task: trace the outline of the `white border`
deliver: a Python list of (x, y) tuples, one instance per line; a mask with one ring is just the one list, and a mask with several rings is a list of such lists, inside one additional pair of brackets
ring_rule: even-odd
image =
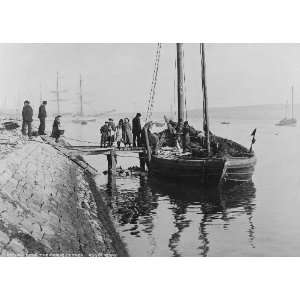
[[(225, 0), (221, 1), (161, 0), (144, 1), (140, 0), (72, 1), (53, 0), (49, 1), (36, 1), (32, 0), (20, 1), (1, 1), (0, 18), (0, 42), (180, 42), (299, 42), (299, 8), (295, 1), (264, 1), (260, 0), (244, 1)], [(67, 258), (25, 258), (0, 258), (1, 271), (0, 275), (1, 289), (0, 294), (2, 299), (132, 299), (275, 299), (291, 299), (298, 294), (298, 278), (296, 270), (299, 269), (299, 259), (284, 258), (280, 259), (264, 259), (244, 258), (240, 259), (224, 258), (205, 259), (201, 258), (186, 259), (139, 259), (95, 258), (91, 259)]]

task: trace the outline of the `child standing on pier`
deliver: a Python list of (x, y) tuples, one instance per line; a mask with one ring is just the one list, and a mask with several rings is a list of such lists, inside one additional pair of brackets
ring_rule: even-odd
[(120, 119), (118, 124), (116, 128), (116, 132), (115, 137), (117, 143), (117, 147), (120, 149), (121, 142), (123, 141), (123, 135), (124, 137), (123, 130), (123, 119)]

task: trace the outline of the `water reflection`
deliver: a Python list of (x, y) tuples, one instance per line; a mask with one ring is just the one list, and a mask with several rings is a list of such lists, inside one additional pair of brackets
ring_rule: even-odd
[(187, 209), (192, 206), (199, 207), (199, 215), (201, 215), (201, 220), (199, 217), (199, 239), (200, 243), (199, 250), (199, 255), (203, 256), (207, 256), (209, 249), (209, 239), (207, 230), (207, 226), (220, 218), (224, 223), (223, 228), (225, 229), (229, 226), (230, 221), (242, 214), (248, 215), (249, 226), (248, 233), (249, 241), (253, 247), (255, 226), (252, 221), (252, 216), (255, 205), (252, 201), (255, 197), (255, 188), (252, 182), (230, 187), (216, 188), (205, 188), (200, 186), (181, 184), (177, 182), (166, 181), (162, 182), (154, 179), (149, 181), (149, 185), (151, 186), (153, 193), (169, 197), (171, 205), (173, 203), (174, 225), (177, 230), (170, 238), (169, 243), (169, 247), (175, 257), (180, 255), (176, 252), (176, 247), (180, 239), (181, 234), (185, 228), (189, 227), (191, 220), (187, 218)]
[[(149, 242), (143, 247), (150, 247), (152, 250), (144, 249), (143, 253), (148, 253), (153, 254), (156, 248), (166, 246), (169, 250), (172, 256), (178, 256), (185, 255), (185, 250), (183, 244), (183, 234), (190, 230), (191, 224), (197, 222), (196, 236), (198, 237), (196, 253), (201, 256), (205, 256), (209, 255), (210, 245), (209, 226), (215, 225), (222, 226), (223, 230), (227, 230), (233, 220), (243, 216), (247, 216), (248, 222), (248, 230), (247, 230), (249, 245), (255, 248), (255, 227), (252, 220), (255, 207), (254, 201), (256, 190), (253, 183), (247, 183), (231, 187), (225, 187), (221, 189), (213, 188), (204, 188), (199, 186), (183, 184), (177, 182), (140, 176), (133, 178), (117, 178), (117, 184), (111, 176), (107, 185), (107, 193), (111, 206), (113, 215), (120, 226), (120, 229), (127, 244), (126, 235), (128, 234), (138, 240), (142, 235), (146, 235)], [(171, 211), (171, 220), (172, 232), (169, 236), (167, 245), (156, 245), (162, 241), (157, 239), (154, 233), (156, 225), (161, 227), (156, 229), (161, 232), (166, 229), (155, 221), (156, 214), (163, 214), (159, 208), (159, 204), (167, 201), (168, 207), (168, 211)], [(180, 252), (178, 249), (181, 243)], [(161, 220), (165, 216), (160, 216)]]

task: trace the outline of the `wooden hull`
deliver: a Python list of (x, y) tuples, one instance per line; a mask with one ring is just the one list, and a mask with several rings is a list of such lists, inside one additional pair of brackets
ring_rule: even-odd
[(251, 157), (243, 157), (235, 158), (231, 157), (227, 158), (208, 158), (190, 159), (178, 158), (176, 159), (160, 157), (159, 155), (153, 155), (150, 164), (150, 173), (154, 175), (170, 178), (183, 180), (186, 179), (190, 181), (196, 182), (199, 184), (212, 185), (216, 185), (223, 181), (227, 183), (238, 183), (251, 181), (256, 161), (255, 156)]
[(253, 157), (231, 157), (227, 158), (226, 163), (226, 170), (224, 178), (224, 182), (235, 183), (251, 181), (253, 175), (256, 162), (257, 161), (255, 156), (251, 156)]
[(168, 178), (177, 178), (183, 180), (195, 181), (200, 184), (215, 185), (219, 183), (222, 176), (225, 163), (224, 159), (213, 158), (205, 159), (183, 159), (179, 158), (175, 159), (170, 159), (162, 157), (158, 155), (153, 155), (151, 160), (150, 167), (150, 173), (156, 175)]
[(283, 119), (275, 125), (280, 126), (295, 126), (297, 122), (297, 120), (293, 118), (288, 119), (286, 118), (284, 119)]

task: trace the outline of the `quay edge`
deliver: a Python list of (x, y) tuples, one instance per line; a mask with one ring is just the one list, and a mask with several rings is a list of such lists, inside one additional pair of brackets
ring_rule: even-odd
[(128, 256), (126, 248), (115, 229), (105, 205), (92, 176), (83, 170), (78, 165), (38, 138), (32, 141), (24, 141), (23, 137), (18, 137), (21, 141), (16, 147), (2, 156), (0, 163), (0, 256)]

